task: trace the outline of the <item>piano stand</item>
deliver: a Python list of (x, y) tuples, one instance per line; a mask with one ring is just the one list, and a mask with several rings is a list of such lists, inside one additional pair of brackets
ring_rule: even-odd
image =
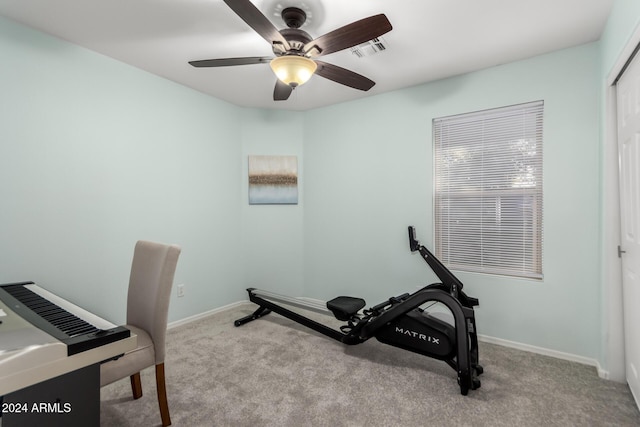
[(5, 395), (3, 405), (4, 412), (0, 423), (1, 427), (34, 427), (39, 426), (58, 427), (71, 427), (100, 426), (100, 364), (96, 363)]

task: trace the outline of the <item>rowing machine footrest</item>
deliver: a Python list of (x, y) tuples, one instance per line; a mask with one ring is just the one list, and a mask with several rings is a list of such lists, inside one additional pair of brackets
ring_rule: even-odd
[(361, 309), (366, 305), (365, 299), (345, 296), (340, 296), (331, 300), (326, 303), (327, 307), (334, 315), (338, 320), (345, 321), (349, 320)]

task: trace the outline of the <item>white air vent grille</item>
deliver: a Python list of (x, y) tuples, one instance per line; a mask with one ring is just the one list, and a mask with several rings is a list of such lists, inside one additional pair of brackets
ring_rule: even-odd
[(358, 57), (362, 57), (374, 55), (387, 49), (386, 41), (381, 37), (379, 37), (351, 48), (351, 52)]

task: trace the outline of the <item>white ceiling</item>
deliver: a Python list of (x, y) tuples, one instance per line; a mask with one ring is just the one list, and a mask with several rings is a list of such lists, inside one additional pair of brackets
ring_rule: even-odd
[(311, 16), (302, 28), (314, 38), (359, 19), (381, 13), (386, 14), (394, 29), (383, 37), (388, 50), (359, 59), (348, 50), (324, 56), (322, 60), (354, 71), (375, 81), (376, 85), (368, 92), (359, 91), (316, 76), (293, 92), (289, 100), (275, 102), (272, 98), (275, 77), (268, 64), (261, 64), (219, 68), (194, 68), (187, 63), (192, 60), (250, 56), (272, 56), (271, 46), (243, 21), (221, 0), (0, 0), (0, 14), (37, 29), (239, 106), (305, 110), (412, 86), (598, 40), (602, 32), (614, 0), (349, 0), (251, 0), (279, 28), (286, 27), (276, 12), (284, 7), (297, 6), (307, 10)]

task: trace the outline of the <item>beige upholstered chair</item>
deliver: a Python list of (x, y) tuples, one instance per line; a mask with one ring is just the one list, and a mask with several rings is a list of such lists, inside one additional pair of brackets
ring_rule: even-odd
[(127, 327), (137, 335), (137, 347), (116, 360), (107, 362), (101, 365), (101, 387), (128, 376), (130, 376), (134, 400), (143, 396), (140, 375), (141, 370), (155, 365), (158, 400), (163, 426), (171, 425), (166, 392), (164, 368), (165, 342), (170, 296), (176, 267), (181, 248), (176, 245), (168, 245), (139, 240), (136, 244), (131, 269), (127, 303)]

